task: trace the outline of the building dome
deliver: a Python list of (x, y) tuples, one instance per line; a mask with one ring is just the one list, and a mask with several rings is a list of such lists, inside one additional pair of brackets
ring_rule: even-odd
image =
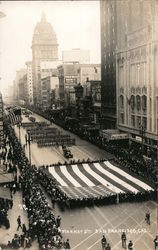
[(42, 15), (41, 21), (37, 23), (36, 27), (35, 27), (32, 41), (32, 45), (44, 45), (58, 45), (57, 40), (56, 34), (51, 24), (46, 21), (46, 18), (44, 12)]

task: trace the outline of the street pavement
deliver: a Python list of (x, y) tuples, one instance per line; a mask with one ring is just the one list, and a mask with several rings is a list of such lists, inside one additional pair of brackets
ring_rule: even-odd
[[(65, 134), (69, 134), (73, 138), (75, 138), (76, 142), (75, 146), (70, 147), (70, 149), (73, 155), (73, 159), (76, 160), (80, 160), (82, 161), (83, 159), (87, 160), (88, 158), (92, 160), (96, 160), (99, 159), (104, 158), (108, 159), (113, 157), (110, 153), (106, 152), (105, 151), (86, 141), (81, 139), (77, 136), (68, 131), (66, 131), (57, 125), (52, 123), (51, 127), (56, 127)], [(60, 161), (61, 163), (68, 162), (71, 160), (65, 158), (63, 154), (63, 152), (61, 146), (57, 147), (52, 147), (54, 146), (48, 147), (41, 147), (43, 148), (38, 147), (36, 143), (31, 143), (31, 160), (34, 165), (35, 163), (37, 167), (42, 165), (45, 164), (45, 165), (50, 164), (56, 163)], [(21, 142), (23, 146), (25, 143), (25, 137), (26, 131), (25, 129), (21, 127), (20, 131), (21, 137)], [(36, 114), (32, 115), (36, 118), (36, 121), (41, 122), (45, 121), (49, 124), (51, 123), (44, 118)], [(19, 130), (17, 126), (15, 126), (15, 131), (18, 138), (19, 136)], [(25, 152), (28, 157), (29, 155), (29, 149), (27, 144), (27, 146)], [(28, 122), (28, 118), (27, 118), (23, 116), (23, 122)]]
[[(127, 244), (131, 239), (134, 244), (133, 250), (154, 250), (154, 245), (153, 241), (158, 232), (157, 216), (158, 212), (156, 202), (150, 201), (141, 203), (128, 203), (104, 206), (99, 206), (71, 209), (60, 210), (57, 205), (54, 211), (56, 217), (59, 213), (62, 218), (61, 229), (62, 227), (62, 234), (64, 239), (68, 238), (70, 239), (71, 249), (78, 250), (101, 250), (101, 239), (103, 234), (105, 235), (113, 250), (122, 250), (121, 241), (121, 234), (122, 230), (127, 230)], [(32, 143), (31, 148), (32, 162), (38, 166), (45, 164), (51, 164), (60, 161), (61, 163), (67, 161), (63, 156), (61, 148), (50, 147), (42, 148), (38, 148), (36, 143)], [(64, 132), (70, 134), (76, 139), (76, 146), (71, 147), (70, 149), (74, 155), (75, 160), (81, 159), (80, 160), (89, 158), (93, 160), (101, 158), (109, 158), (112, 156), (104, 151), (72, 134), (66, 131)], [(14, 229), (5, 230), (0, 229), (0, 240), (7, 241), (16, 229), (17, 225), (17, 221), (16, 220), (19, 214), (22, 216), (22, 220), (27, 224), (27, 216), (26, 211), (18, 209), (22, 201), (21, 195), (18, 191), (14, 197), (15, 201), (13, 209), (9, 211), (9, 217), (11, 221), (11, 225)], [(145, 221), (145, 214), (148, 210), (151, 214), (151, 225), (147, 225)], [(23, 146), (25, 143), (25, 137), (26, 131), (21, 127), (21, 141)], [(45, 119), (37, 115), (35, 115), (37, 121), (45, 121)], [(31, 248), (35, 250), (38, 249), (36, 241)], [(17, 127), (14, 128), (18, 137), (20, 135)], [(25, 152), (28, 156), (28, 145)], [(50, 205), (51, 204), (48, 196), (47, 198)], [(57, 126), (53, 124), (52, 126)]]

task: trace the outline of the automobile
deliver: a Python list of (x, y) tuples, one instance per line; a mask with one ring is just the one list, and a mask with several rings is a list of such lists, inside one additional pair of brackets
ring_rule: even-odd
[(69, 158), (73, 158), (73, 155), (69, 149), (67, 149), (65, 145), (62, 145), (62, 149), (64, 154), (64, 157)]

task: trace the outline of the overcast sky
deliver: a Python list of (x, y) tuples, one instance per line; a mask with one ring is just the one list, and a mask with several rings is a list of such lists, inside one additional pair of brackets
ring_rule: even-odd
[(25, 62), (32, 59), (32, 53), (31, 48), (33, 32), (36, 25), (41, 19), (42, 10), (45, 12), (47, 21), (51, 23), (57, 35), (59, 46), (59, 59), (61, 59), (61, 51), (74, 48), (89, 49), (90, 53), (91, 63), (100, 63), (100, 10), (99, 1), (92, 1), (88, 0), (86, 1), (5, 1), (7, 2), (1, 1), (0, 7), (0, 11), (3, 11), (6, 15), (5, 17), (0, 19), (0, 78), (1, 76), (0, 85), (0, 90), (3, 91), (7, 86), (12, 84), (17, 70), (21, 68), (25, 67)]

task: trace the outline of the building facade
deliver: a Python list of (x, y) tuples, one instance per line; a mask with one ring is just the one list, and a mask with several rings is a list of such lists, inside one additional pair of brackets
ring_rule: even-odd
[(77, 64), (77, 62), (81, 64), (90, 64), (90, 52), (89, 50), (73, 49), (71, 50), (67, 50), (62, 52), (62, 59), (63, 63), (71, 63), (76, 62)]
[[(149, 147), (156, 151), (158, 148), (158, 73), (157, 69), (158, 63), (158, 30), (157, 26), (158, 20), (158, 1), (154, 0), (143, 0), (141, 1), (129, 0), (127, 1), (122, 1), (122, 5), (118, 7), (122, 17), (122, 22), (125, 26), (125, 34), (120, 37), (118, 44), (116, 56), (116, 63), (117, 69), (116, 73), (117, 83), (117, 114), (118, 120), (117, 122), (119, 130), (128, 133), (130, 140), (131, 141), (144, 144), (144, 152), (146, 155)], [(119, 30), (121, 23), (120, 21), (118, 29)]]
[(67, 96), (69, 96), (69, 92), (71, 92), (71, 97), (73, 94), (75, 85), (76, 87), (79, 82), (82, 86), (87, 80), (99, 80), (101, 79), (101, 75), (100, 64), (82, 64), (75, 63), (71, 64), (65, 64), (61, 65), (58, 67), (59, 77), (59, 93), (61, 102), (63, 102), (63, 105), (67, 105)]
[(116, 128), (116, 59), (117, 37), (117, 24), (116, 26), (117, 18), (117, 14), (119, 17), (119, 13), (117, 13), (117, 1), (119, 5), (120, 1), (112, 0), (101, 0), (100, 3), (100, 11), (101, 33), (101, 97), (102, 119), (102, 123), (105, 129), (112, 129)]
[(27, 70), (27, 97), (28, 97), (27, 101), (29, 105), (33, 105), (33, 81), (32, 66), (32, 62), (26, 62)]
[(36, 25), (33, 36), (32, 43), (32, 58), (33, 78), (33, 95), (34, 103), (37, 107), (41, 105), (41, 80), (40, 67), (40, 63), (42, 60), (46, 61), (54, 61), (58, 60), (58, 44), (56, 34), (51, 24), (46, 21), (46, 18), (44, 14), (43, 14), (40, 22)]

